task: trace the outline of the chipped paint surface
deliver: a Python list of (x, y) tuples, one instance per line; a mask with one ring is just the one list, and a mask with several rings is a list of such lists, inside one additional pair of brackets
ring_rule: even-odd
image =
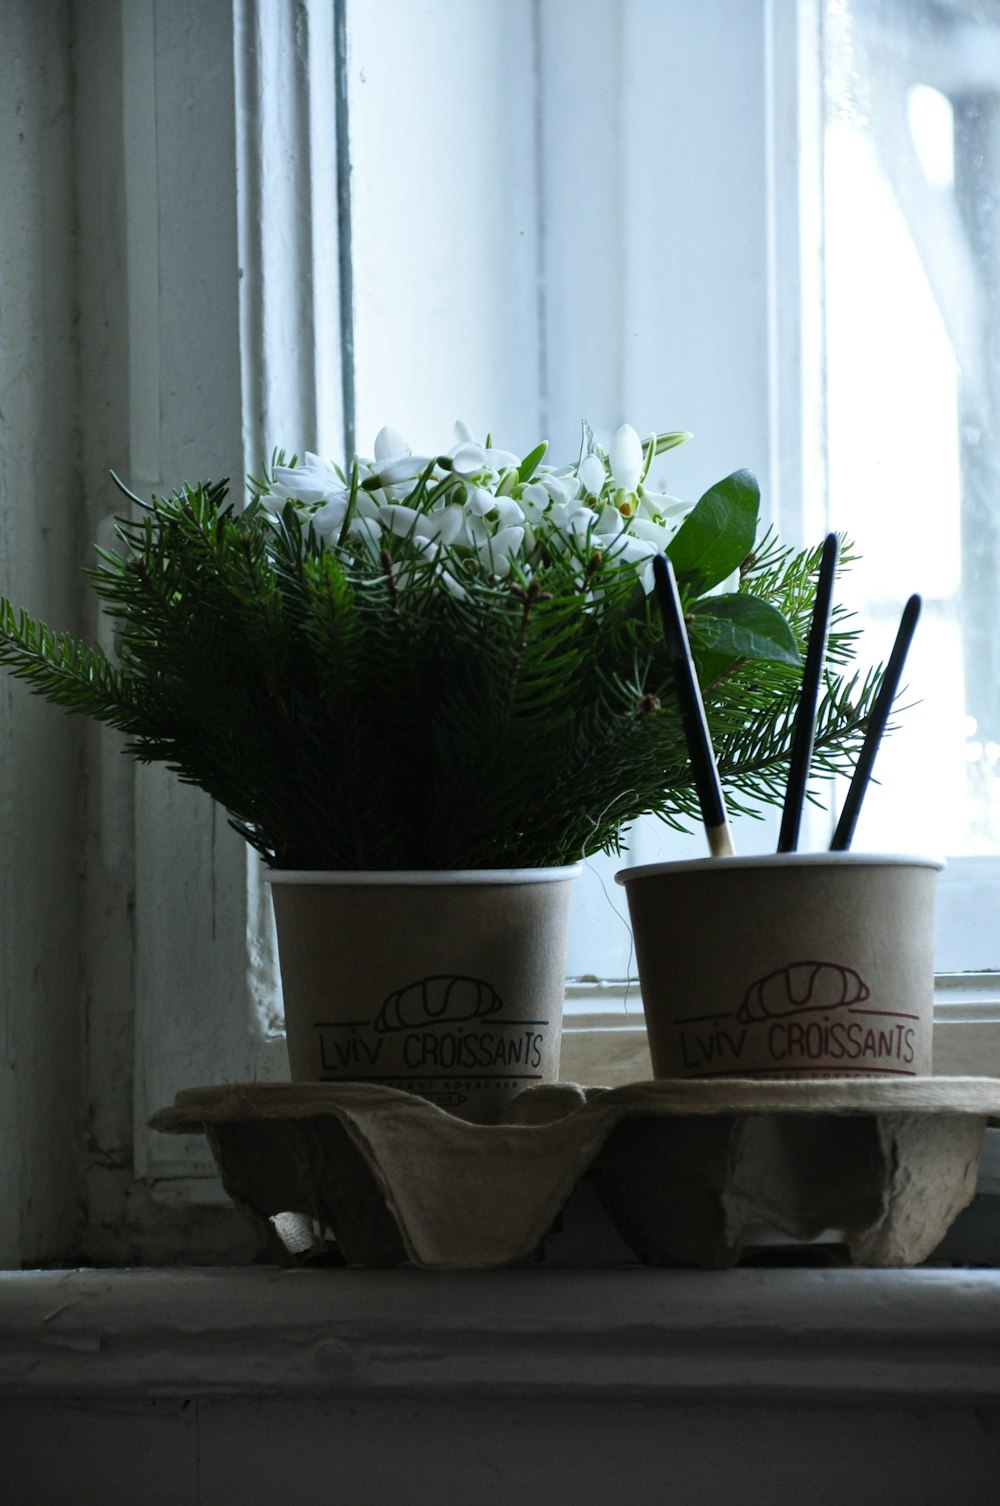
[[(0, 65), (0, 201), (3, 205), (4, 292), (0, 317), (0, 589), (60, 626), (72, 627), (79, 507), (76, 382), (77, 347), (68, 4), (37, 7), (27, 0), (5, 5)], [(5, 1147), (0, 1176), (0, 1265), (50, 1258), (71, 1245), (78, 1212), (77, 1091), (79, 1063), (77, 810), (81, 783), (80, 730), (4, 676), (0, 691), (0, 1139)]]

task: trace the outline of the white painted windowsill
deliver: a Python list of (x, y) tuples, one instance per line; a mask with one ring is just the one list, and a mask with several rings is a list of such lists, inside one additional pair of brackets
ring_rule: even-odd
[(925, 1268), (907, 1271), (756, 1269), (721, 1273), (627, 1269), (597, 1271), (389, 1272), (202, 1268), (161, 1270), (16, 1272), (0, 1275), (0, 1400), (50, 1402), (75, 1396), (102, 1399), (357, 1397), (615, 1397), (649, 1401), (847, 1403), (971, 1405), (1000, 1396), (1000, 1271)]

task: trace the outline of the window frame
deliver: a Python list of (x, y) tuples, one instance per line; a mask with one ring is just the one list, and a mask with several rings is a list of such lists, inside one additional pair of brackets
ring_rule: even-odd
[[(84, 561), (95, 538), (106, 543), (121, 501), (107, 477), (110, 463), (138, 490), (166, 489), (192, 474), (242, 475), (296, 435), (341, 454), (353, 433), (351, 352), (353, 323), (346, 120), (349, 0), (300, 0), (294, 8), (247, 0), (207, 8), (192, 0), (114, 0), (98, 9), (79, 3), (73, 12), (76, 82), (77, 283), (82, 313), (78, 375), (84, 507), (79, 526)], [(86, 1007), (84, 1217), (79, 1246), (90, 1260), (216, 1259), (243, 1249), (234, 1217), (206, 1218), (204, 1205), (223, 1202), (207, 1146), (147, 1131), (148, 1113), (198, 1081), (281, 1077), (285, 1055), (273, 995), (274, 945), (257, 861), (200, 793), (180, 788), (162, 769), (135, 769), (112, 733), (88, 727), (83, 734), (82, 998)], [(742, 462), (752, 448), (776, 524), (789, 541), (823, 532), (821, 328), (798, 315), (817, 299), (818, 164), (793, 143), (815, 139), (820, 0), (759, 0), (756, 7), (714, 0), (679, 15), (682, 49), (702, 27), (702, 54), (742, 73), (759, 56), (759, 110), (749, 149), (758, 176), (741, 191), (761, 198), (752, 260), (767, 311), (764, 325), (738, 324), (740, 340), (764, 350), (762, 389), (721, 443), (710, 397), (701, 393), (699, 413), (685, 413), (685, 369), (655, 378), (665, 415), (702, 431), (677, 489)], [(608, 1083), (649, 1075), (637, 984), (604, 978), (598, 965), (577, 967), (567, 986), (563, 1076)], [(996, 974), (940, 979), (934, 1044), (938, 1069), (1000, 1073), (1000, 991)], [(623, 354), (589, 342), (570, 314), (594, 265), (580, 248), (563, 301), (542, 304), (538, 424), (560, 368), (572, 369), (581, 395), (595, 391), (609, 360), (620, 375)], [(658, 0), (588, 0), (596, 39), (615, 34), (617, 79), (634, 79), (649, 66), (650, 37), (667, 24)], [(651, 211), (649, 183), (623, 169), (616, 187), (623, 226), (647, 212), (676, 242), (660, 275), (684, 287), (692, 261), (668, 182)], [(641, 281), (651, 276), (649, 254), (616, 230), (597, 245), (595, 258), (621, 256), (623, 329), (643, 317)], [(540, 141), (556, 140), (565, 92), (589, 86), (579, 68), (611, 66), (595, 41), (546, 90), (534, 128)], [(535, 47), (553, 47), (568, 0), (535, 0), (530, 9)], [(625, 417), (645, 404), (653, 373), (636, 366), (607, 401)], [(537, 237), (536, 271), (552, 273), (573, 251), (572, 240), (551, 225)], [(683, 330), (704, 327), (719, 303), (710, 276), (683, 307)], [(622, 111), (626, 131), (644, 132), (658, 92), (631, 88)], [(197, 201), (206, 224), (219, 227), (212, 250), (191, 211), (190, 160), (199, 161)], [(681, 122), (696, 84), (679, 79), (663, 105)], [(75, 600), (85, 630), (106, 634), (86, 587)], [(706, 200), (698, 231), (709, 236), (720, 205)], [(746, 30), (715, 46), (726, 15)], [(317, 323), (339, 332), (335, 345), (314, 339)], [(534, 214), (541, 214), (545, 195), (534, 185)], [(669, 328), (670, 309), (649, 314)], [(745, 376), (729, 388), (732, 410)], [(338, 196), (316, 192), (335, 179)]]

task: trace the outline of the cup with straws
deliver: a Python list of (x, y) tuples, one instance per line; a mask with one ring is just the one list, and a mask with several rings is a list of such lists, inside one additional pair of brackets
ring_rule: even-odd
[(829, 851), (799, 852), (798, 839), (813, 747), (837, 558), (837, 538), (830, 534), (824, 547), (795, 726), (777, 853), (743, 857), (735, 855), (723, 794), (671, 564), (664, 555), (655, 560), (656, 586), (710, 857), (626, 868), (615, 876), (626, 889), (655, 1078), (763, 1077), (776, 1078), (917, 1077), (931, 1074), (934, 907), (939, 860), (921, 857), (853, 852), (850, 845), (920, 612), (920, 597), (908, 599)]

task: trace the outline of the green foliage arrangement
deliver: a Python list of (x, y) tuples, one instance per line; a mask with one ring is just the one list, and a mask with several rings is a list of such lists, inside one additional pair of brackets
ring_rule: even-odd
[[(224, 806), (235, 829), (274, 867), (310, 869), (453, 869), (555, 865), (619, 847), (624, 827), (645, 812), (683, 828), (698, 814), (651, 578), (652, 556), (665, 549), (676, 571), (724, 787), (735, 810), (781, 801), (820, 550), (794, 553), (758, 533), (759, 495), (753, 476), (740, 471), (713, 486), (692, 509), (647, 487), (652, 459), (688, 436), (655, 434), (646, 446), (624, 425), (606, 455), (585, 426), (581, 455), (574, 465), (546, 467), (544, 445), (521, 458), (461, 431), (448, 454), (414, 457), (393, 430), (381, 431), (374, 457), (343, 472), (310, 454), (251, 481), (246, 506), (229, 503), (226, 483), (191, 485), (137, 507), (118, 523), (119, 551), (101, 551), (90, 578), (116, 629), (116, 655), (48, 628), (0, 599), (0, 662), (48, 700), (122, 730), (136, 759), (162, 762)], [(854, 633), (836, 610), (813, 760), (819, 771), (846, 770), (856, 755), (880, 676), (851, 669)]]

